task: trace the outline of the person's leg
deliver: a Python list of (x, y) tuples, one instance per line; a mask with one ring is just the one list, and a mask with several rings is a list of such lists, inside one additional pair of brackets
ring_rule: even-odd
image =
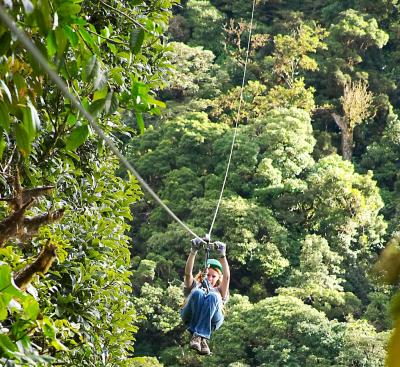
[(210, 339), (212, 328), (212, 321), (215, 315), (216, 319), (216, 322), (219, 322), (219, 327), (221, 323), (222, 325), (221, 317), (223, 318), (222, 314), (219, 309), (219, 298), (217, 294), (213, 292), (209, 292), (208, 294), (204, 296), (202, 306), (195, 323), (193, 331), (198, 335), (206, 339)]
[(190, 348), (194, 349), (200, 353), (201, 353), (202, 349), (201, 343), (202, 337), (196, 334), (196, 326), (201, 315), (205, 295), (203, 290), (199, 289), (195, 289), (191, 293), (185, 306), (180, 310), (181, 317), (188, 330), (192, 335), (191, 339), (189, 344)]
[(218, 307), (215, 312), (213, 316), (211, 322), (213, 332), (214, 331), (219, 329), (223, 323), (224, 319), (224, 316), (220, 307)]
[(181, 317), (189, 332), (194, 333), (196, 332), (196, 326), (200, 318), (205, 295), (203, 290), (199, 289), (195, 289), (191, 293), (185, 306), (181, 309), (180, 313)]

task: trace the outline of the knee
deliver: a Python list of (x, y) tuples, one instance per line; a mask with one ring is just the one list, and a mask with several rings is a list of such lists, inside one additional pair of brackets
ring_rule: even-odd
[(198, 299), (204, 297), (204, 292), (200, 289), (196, 289), (194, 290), (193, 290), (191, 294), (191, 298), (196, 299)]
[(219, 298), (217, 294), (213, 292), (210, 292), (207, 296), (209, 302), (217, 304), (219, 302)]

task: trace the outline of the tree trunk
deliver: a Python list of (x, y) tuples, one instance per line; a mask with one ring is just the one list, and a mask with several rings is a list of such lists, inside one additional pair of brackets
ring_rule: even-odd
[(340, 116), (336, 113), (332, 113), (332, 116), (337, 124), (341, 130), (341, 144), (342, 156), (344, 160), (349, 160), (349, 162), (352, 158), (353, 142), (353, 130), (349, 125), (349, 124), (347, 120), (344, 116)]

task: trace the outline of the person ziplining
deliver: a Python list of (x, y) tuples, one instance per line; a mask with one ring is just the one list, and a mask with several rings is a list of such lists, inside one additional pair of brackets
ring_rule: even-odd
[[(186, 298), (186, 303), (180, 311), (181, 317), (191, 336), (189, 347), (206, 356), (211, 354), (207, 341), (210, 339), (212, 331), (219, 329), (224, 320), (223, 309), (224, 304), (228, 301), (229, 295), (230, 271), (226, 256), (226, 244), (218, 241), (213, 244), (219, 255), (219, 260), (208, 258), (209, 250), (213, 247), (207, 242), (205, 266), (204, 272), (200, 272), (193, 278), (193, 266), (198, 251), (202, 246), (204, 242), (195, 237), (191, 242), (191, 249), (186, 262), (184, 273), (184, 294)], [(208, 242), (208, 236), (204, 240)]]
[[(232, 142), (224, 178), (218, 201), (208, 234), (202, 239), (196, 236), (191, 242), (191, 249), (186, 262), (184, 274), (184, 295), (186, 298), (186, 303), (180, 311), (181, 317), (191, 336), (189, 347), (206, 356), (211, 354), (207, 341), (210, 339), (212, 332), (220, 328), (224, 320), (222, 310), (229, 297), (230, 269), (226, 257), (226, 245), (222, 242), (217, 241), (213, 244), (211, 242), (211, 235), (213, 228), (221, 203), (230, 167), (237, 134), (244, 89), (250, 47), (255, 4), (255, 0), (253, 0), (250, 27), (240, 95)], [(204, 271), (199, 273), (193, 278), (193, 267), (196, 255), (198, 251), (203, 246), (206, 251), (206, 257)], [(220, 260), (214, 259), (209, 259), (209, 254), (214, 245), (220, 256)]]
[[(59, 76), (26, 34), (16, 26), (15, 22), (11, 19), (0, 4), (0, 18), (8, 27), (46, 72), (51, 80), (55, 83), (64, 96), (70, 100), (72, 105), (87, 119), (93, 129), (119, 159), (122, 164), (135, 176), (141, 185), (167, 213), (189, 233), (196, 238), (192, 240), (191, 250), (186, 262), (184, 280), (184, 294), (186, 298), (186, 303), (180, 312), (183, 321), (192, 335), (189, 343), (190, 347), (202, 354), (209, 355), (210, 351), (207, 342), (210, 338), (212, 332), (216, 330), (222, 325), (224, 318), (222, 311), (223, 305), (227, 302), (229, 295), (230, 269), (226, 257), (226, 245), (218, 241), (212, 244), (210, 238), (222, 199), (229, 171), (238, 128), (240, 112), (243, 99), (243, 93), (250, 47), (255, 4), (255, 0), (253, 0), (250, 27), (240, 95), (232, 142), (226, 170), (219, 198), (208, 234), (202, 239), (175, 215), (175, 214), (158, 196), (128, 161), (115, 144), (103, 131), (96, 122), (94, 117), (86, 110), (78, 99), (70, 91), (67, 85)], [(198, 251), (202, 246), (206, 248), (206, 259), (204, 271), (193, 277), (192, 272), (195, 258)], [(220, 260), (207, 258), (213, 245), (220, 256)]]

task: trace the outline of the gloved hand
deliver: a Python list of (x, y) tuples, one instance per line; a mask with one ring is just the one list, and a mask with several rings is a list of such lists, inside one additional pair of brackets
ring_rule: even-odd
[(218, 241), (214, 242), (216, 249), (220, 256), (221, 257), (225, 257), (226, 255), (226, 244), (222, 242)]
[(191, 240), (191, 252), (195, 253), (196, 252), (201, 248), (202, 244), (202, 242), (200, 238), (195, 238)]

